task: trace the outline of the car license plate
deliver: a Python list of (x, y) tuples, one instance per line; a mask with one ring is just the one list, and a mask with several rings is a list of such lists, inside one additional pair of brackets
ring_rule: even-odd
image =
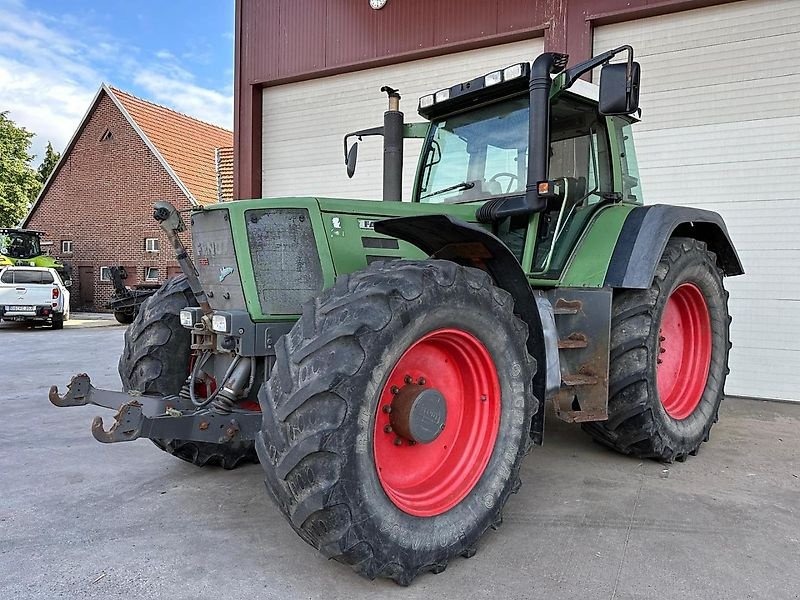
[(7, 312), (35, 312), (35, 306), (13, 305), (8, 307)]

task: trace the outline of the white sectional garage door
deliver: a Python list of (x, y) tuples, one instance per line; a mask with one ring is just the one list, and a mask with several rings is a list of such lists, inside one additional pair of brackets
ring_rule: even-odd
[[(533, 39), (478, 50), (468, 51), (318, 79), (267, 88), (263, 91), (262, 174), (262, 192), (263, 196), (298, 195), (380, 199), (382, 175), (382, 137), (365, 138), (359, 149), (359, 159), (355, 178), (347, 179), (344, 165), (342, 139), (346, 132), (382, 125), (383, 113), (387, 107), (387, 97), (379, 89), (385, 84), (399, 89), (406, 123), (423, 121), (416, 111), (421, 96), (509, 65), (516, 62), (531, 61), (543, 51), (542, 39)], [(409, 198), (421, 142), (413, 140), (405, 142), (404, 165), (404, 198)]]
[(800, 162), (800, 3), (796, 0), (748, 0), (720, 6), (599, 27), (594, 31), (594, 52), (631, 43), (642, 66), (642, 122), (635, 127), (645, 202), (685, 204), (718, 211), (725, 218), (747, 274), (727, 281), (731, 296), (733, 352), (727, 394), (800, 401)]

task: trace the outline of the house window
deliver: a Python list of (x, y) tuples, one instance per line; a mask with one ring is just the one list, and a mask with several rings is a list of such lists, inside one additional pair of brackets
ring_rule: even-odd
[(101, 135), (100, 141), (107, 141), (113, 139), (113, 134), (110, 129), (106, 129), (102, 136)]
[(112, 281), (111, 272), (110, 267), (101, 267), (100, 272), (100, 280), (104, 282), (108, 282)]
[(157, 267), (146, 267), (145, 272), (145, 281), (157, 282), (159, 279), (159, 271)]
[(145, 238), (145, 248), (146, 252), (150, 252), (155, 253), (159, 252), (160, 248), (160, 240), (157, 238)]
[(73, 241), (71, 240), (62, 240), (61, 245), (61, 250), (62, 254), (72, 254), (73, 252)]

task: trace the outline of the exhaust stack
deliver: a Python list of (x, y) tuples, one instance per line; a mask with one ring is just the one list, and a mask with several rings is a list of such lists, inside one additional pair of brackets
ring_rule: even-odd
[(381, 91), (387, 93), (389, 102), (388, 110), (384, 114), (384, 124), (383, 128), (384, 140), (383, 183), (383, 201), (402, 201), (403, 149), (404, 114), (399, 110), (399, 102), (401, 97), (398, 91), (388, 86), (382, 86)]

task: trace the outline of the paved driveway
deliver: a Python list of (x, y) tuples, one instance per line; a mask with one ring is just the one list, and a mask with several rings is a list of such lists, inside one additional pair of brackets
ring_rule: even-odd
[(456, 559), (443, 574), (420, 576), (410, 588), (359, 579), (345, 566), (323, 559), (293, 533), (266, 496), (257, 464), (230, 473), (216, 468), (199, 469), (160, 452), (146, 440), (110, 445), (96, 443), (88, 430), (92, 415), (111, 412), (89, 407), (58, 409), (47, 403), (47, 387), (56, 382), (62, 389), (73, 372), (89, 371), (96, 386), (119, 387), (116, 368), (124, 327), (0, 331), (0, 409), (0, 598), (160, 598), (181, 599), (334, 598), (573, 599), (799, 598), (800, 585), (800, 405), (728, 400), (710, 441), (696, 458), (669, 466), (622, 457), (593, 444), (579, 430), (550, 419), (544, 447), (534, 451), (523, 466), (523, 488), (507, 503), (504, 526), (484, 537), (474, 559)]

